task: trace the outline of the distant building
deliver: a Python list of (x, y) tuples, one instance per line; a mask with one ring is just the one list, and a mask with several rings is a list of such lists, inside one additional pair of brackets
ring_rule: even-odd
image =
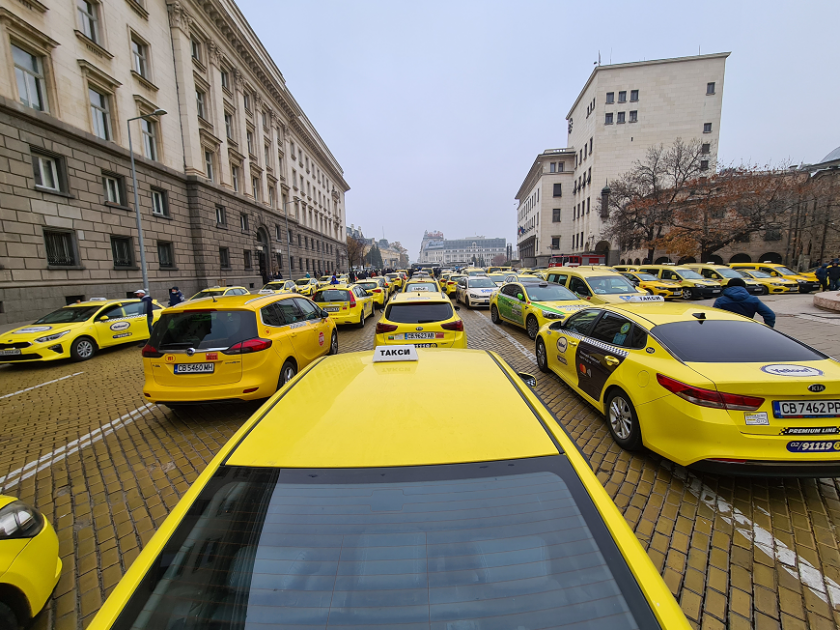
[(418, 259), (418, 263), (439, 263), (443, 266), (458, 264), (476, 264), (482, 266), (490, 265), (492, 259), (496, 256), (506, 254), (506, 238), (487, 238), (483, 236), (478, 236), (455, 240), (445, 240), (442, 232), (426, 232), (422, 241), (420, 255)]

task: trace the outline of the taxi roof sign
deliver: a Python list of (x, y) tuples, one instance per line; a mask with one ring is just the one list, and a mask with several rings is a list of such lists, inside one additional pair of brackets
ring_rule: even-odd
[(399, 345), (379, 346), (374, 349), (373, 362), (418, 361), (418, 356), (415, 345)]
[(658, 295), (631, 295), (625, 296), (621, 295), (623, 296), (619, 296), (622, 301), (627, 302), (635, 303), (646, 302), (663, 302), (665, 301), (663, 297)]

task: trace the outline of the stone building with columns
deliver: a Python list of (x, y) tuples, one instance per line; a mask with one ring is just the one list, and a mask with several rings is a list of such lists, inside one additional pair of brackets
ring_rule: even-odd
[[(64, 304), (89, 297), (124, 297), (141, 286), (140, 256), (129, 155), (129, 127), (136, 161), (139, 204), (151, 293), (163, 301), (170, 286), (179, 286), (186, 296), (208, 285), (226, 284), (258, 289), (266, 277), (278, 271), (286, 278), (346, 268), (345, 194), (349, 189), (339, 163), (292, 96), (281, 73), (232, 0), (129, 0), (107, 3), (97, 0), (43, 4), (37, 0), (18, 0), (0, 8), (0, 324), (30, 320)], [(162, 108), (167, 114), (138, 119)]]

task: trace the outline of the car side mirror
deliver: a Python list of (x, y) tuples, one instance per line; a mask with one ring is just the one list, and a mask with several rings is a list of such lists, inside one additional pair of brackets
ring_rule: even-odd
[(517, 374), (528, 387), (533, 388), (537, 386), (537, 380), (535, 376), (531, 374), (524, 372), (518, 372)]
[(454, 306), (455, 311), (461, 311), (460, 306), (456, 306), (458, 305)]
[(104, 315), (99, 318), (99, 321), (103, 322), (109, 320), (109, 317)]
[(520, 301), (524, 301), (525, 299), (523, 294), (519, 293), (518, 295), (517, 293), (517, 297)]

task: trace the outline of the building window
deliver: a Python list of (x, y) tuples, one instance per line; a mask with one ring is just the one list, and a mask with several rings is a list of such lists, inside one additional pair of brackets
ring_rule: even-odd
[(109, 203), (120, 206), (125, 206), (125, 198), (123, 181), (121, 177), (108, 174), (104, 174), (102, 178), (105, 200)]
[(244, 213), (240, 213), (240, 228), (242, 232), (249, 232), (249, 220), (248, 215)]
[(223, 68), (220, 72), (221, 83), (222, 87), (229, 90), (230, 86), (229, 73)]
[(614, 92), (610, 92), (606, 93), (606, 104), (613, 104), (614, 102)]
[(206, 176), (209, 181), (214, 181), (213, 157), (213, 153), (209, 150), (205, 150), (204, 154), (205, 162)]
[(253, 194), (255, 201), (260, 201), (260, 181), (258, 177), (252, 177), (252, 188)]
[(704, 123), (703, 129), (703, 133), (711, 133), (712, 131), (712, 123)]
[(47, 107), (45, 95), (46, 94), (42, 59), (12, 44), (12, 49), (16, 79), (20, 102), (25, 106), (41, 111), (46, 111)]
[(234, 191), (239, 192), (239, 166), (232, 166), (231, 170), (232, 180), (233, 187)]
[(552, 222), (561, 222), (562, 215), (561, 210), (560, 208), (556, 208), (552, 210)]
[(104, 140), (112, 140), (111, 116), (110, 107), (109, 96), (89, 87), (89, 96), (90, 100), (92, 121), (94, 134)]
[(115, 268), (134, 267), (132, 239), (128, 237), (111, 236), (111, 242), (113, 259)]
[(562, 184), (560, 183), (554, 183), (553, 186), (553, 197), (561, 197), (562, 195)]
[(552, 237), (551, 244), (551, 249), (556, 250), (560, 249), (560, 237)]
[(707, 95), (711, 95), (715, 94), (715, 82), (711, 82), (707, 83), (707, 89), (706, 93)]
[(224, 117), (226, 136), (229, 140), (233, 138), (233, 117), (231, 113), (225, 112)]
[(251, 103), (250, 94), (248, 91), (244, 91), (243, 94), (243, 101), (245, 109), (249, 111), (251, 110)]
[(271, 168), (270, 161), (270, 145), (268, 144), (264, 144), (264, 163), (266, 168)]
[(630, 93), (630, 101), (633, 102), (637, 102), (639, 99), (639, 90), (631, 90)]
[(705, 171), (709, 169), (709, 161), (707, 160), (701, 160), (700, 165), (700, 169), (701, 171)]
[(280, 241), (282, 240), (282, 231), (280, 226), (276, 224), (275, 225), (275, 240), (279, 242)]
[(637, 114), (638, 114), (637, 110), (631, 110), (629, 113), (629, 121), (630, 123), (634, 123), (638, 121)]
[(293, 233), (289, 230), (287, 235), (288, 237), (288, 242), (291, 246), (293, 243)]
[(617, 124), (624, 124), (625, 122), (625, 112), (618, 112), (617, 115)]
[(74, 233), (70, 231), (62, 231), (60, 230), (44, 229), (44, 235), (48, 264), (49, 266), (68, 267), (78, 266), (78, 260), (76, 254), (76, 250)]
[(297, 235), (298, 247), (301, 247), (302, 245), (302, 238), (301, 234), (299, 234)]
[(246, 137), (247, 147), (249, 155), (254, 155), (254, 150), (253, 146), (254, 142), (253, 132), (250, 130), (246, 130)]
[(143, 78), (148, 78), (148, 46), (142, 42), (137, 37), (132, 36), (131, 43), (133, 66), (134, 71)]
[(605, 125), (609, 125), (613, 124), (613, 113), (609, 113), (605, 114)]
[(216, 205), (215, 209), (216, 215), (216, 222), (217, 226), (226, 226), (226, 211), (224, 207), (220, 205)]
[(204, 92), (197, 89), (196, 92), (196, 97), (197, 115), (201, 118), (205, 118), (205, 96)]
[(618, 102), (622, 103), (626, 102), (627, 96), (627, 92), (625, 91), (619, 91)]
[(84, 0), (77, 0), (77, 10), (80, 23), (80, 31), (91, 40), (97, 43), (100, 43), (98, 4)]
[(252, 254), (251, 250), (243, 250), (244, 264), (244, 269), (252, 269)]
[(564, 172), (564, 162), (558, 162), (557, 165), (557, 172)]
[(200, 62), (201, 60), (201, 45), (199, 41), (194, 38), (191, 38), (191, 54), (192, 58)]
[(174, 268), (174, 259), (173, 244), (170, 242), (164, 242), (158, 241), (157, 246), (159, 265), (162, 268)]
[[(782, 239), (782, 235), (780, 230), (766, 230), (764, 233), (764, 241), (778, 241)], [(749, 242), (749, 237), (745, 238), (745, 242)]]
[(269, 206), (273, 208), (275, 205), (275, 198), (274, 187), (269, 185), (268, 190), (268, 200)]
[(221, 247), (219, 250), (220, 265), (222, 269), (230, 269), (230, 257), (229, 248), (225, 247)]
[(169, 217), (168, 198), (166, 191), (152, 188), (151, 192), (152, 208), (153, 215), (164, 217)]
[(152, 160), (157, 160), (157, 122), (153, 120), (141, 119), (140, 122), (143, 144), (144, 153), (146, 157)]
[(705, 143), (701, 145), (701, 153), (705, 155), (711, 154), (710, 153), (710, 143)]
[(34, 178), (36, 187), (52, 191), (66, 192), (63, 186), (63, 179), (58, 158), (41, 154), (32, 153), (32, 161)]

